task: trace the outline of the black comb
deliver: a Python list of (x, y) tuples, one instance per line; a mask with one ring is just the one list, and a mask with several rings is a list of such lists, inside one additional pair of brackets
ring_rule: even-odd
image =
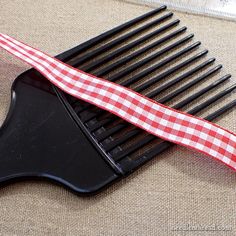
[[(129, 174), (174, 144), (157, 138), (109, 113), (64, 93), (49, 82), (39, 73), (35, 69), (30, 69), (19, 76), (15, 81), (12, 87), (12, 100), (9, 113), (1, 129), (0, 157), (0, 181), (30, 177), (44, 177), (61, 183), (79, 193), (94, 193), (115, 181)], [(226, 82), (230, 79), (230, 75), (219, 75), (222, 65), (214, 65), (216, 58), (207, 58), (207, 50), (199, 48), (201, 42), (193, 42), (194, 35), (186, 33), (187, 28), (179, 26), (180, 21), (172, 18), (174, 14), (166, 11), (166, 5), (154, 10), (117, 27), (57, 56), (62, 61), (90, 73), (130, 88), (162, 103), (170, 105), (176, 109), (184, 110), (193, 115), (203, 115), (203, 111), (208, 111), (205, 119), (211, 121), (230, 110), (236, 105), (236, 101), (227, 96), (236, 88), (235, 84), (227, 86)], [(220, 104), (226, 97), (228, 102), (214, 110), (214, 103)]]

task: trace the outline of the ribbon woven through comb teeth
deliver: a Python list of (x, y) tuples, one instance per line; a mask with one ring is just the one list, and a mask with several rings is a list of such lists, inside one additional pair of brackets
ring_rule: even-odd
[(4, 34), (0, 34), (0, 47), (1, 47), (32, 66), (47, 78), (52, 83), (67, 93), (77, 98), (93, 104), (118, 116), (130, 123), (154, 135), (163, 139), (198, 151), (219, 160), (235, 170), (236, 170), (236, 134), (233, 133), (217, 125), (202, 119), (160, 104), (155, 101), (148, 98), (125, 87), (94, 76), (72, 67), (46, 54)]

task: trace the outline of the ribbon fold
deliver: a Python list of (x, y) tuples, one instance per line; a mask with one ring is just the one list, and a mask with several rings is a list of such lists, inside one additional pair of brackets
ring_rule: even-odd
[(236, 171), (236, 134), (225, 129), (215, 124), (202, 119), (168, 107), (146, 97), (127, 88), (97, 77), (74, 68), (52, 57), (13, 38), (0, 33), (0, 47), (1, 47), (32, 66), (47, 78), (52, 83), (67, 93), (79, 99), (95, 105), (116, 115), (130, 123), (156, 136), (168, 141), (193, 149), (212, 157), (224, 163)]

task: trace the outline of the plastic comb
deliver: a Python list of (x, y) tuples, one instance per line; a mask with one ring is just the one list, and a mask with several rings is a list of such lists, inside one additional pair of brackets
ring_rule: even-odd
[[(20, 75), (15, 81), (12, 87), (12, 100), (9, 113), (1, 129), (0, 154), (1, 152), (0, 178), (1, 182), (8, 180), (30, 177), (44, 177), (59, 182), (79, 193), (95, 193), (113, 182), (126, 176), (171, 146), (169, 142), (163, 141), (131, 125), (117, 117), (105, 111), (67, 95), (51, 84), (35, 70), (31, 69)], [(180, 21), (173, 18), (173, 13), (166, 11), (166, 7), (162, 6), (83, 43), (57, 56), (57, 58), (75, 67), (130, 88), (162, 103), (170, 105), (176, 109), (184, 110), (193, 115), (198, 115), (206, 110), (210, 110), (204, 118), (211, 121), (233, 108), (236, 104), (236, 99), (229, 100), (229, 95), (236, 88), (236, 84), (225, 85), (231, 75), (218, 75), (223, 65), (215, 65), (215, 58), (207, 58), (208, 51), (200, 48), (200, 42), (193, 41), (194, 35), (186, 32), (188, 28), (179, 26)], [(221, 102), (226, 96), (228, 101), (215, 110), (212, 104)]]

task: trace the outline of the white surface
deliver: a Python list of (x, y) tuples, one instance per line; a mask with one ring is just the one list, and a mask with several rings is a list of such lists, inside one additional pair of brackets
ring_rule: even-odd
[(127, 0), (130, 2), (134, 2), (143, 4), (147, 5), (156, 6), (162, 4), (166, 5), (171, 9), (175, 9), (186, 12), (190, 12), (199, 14), (203, 14), (217, 17), (230, 19), (236, 21), (236, 0), (162, 0)]

